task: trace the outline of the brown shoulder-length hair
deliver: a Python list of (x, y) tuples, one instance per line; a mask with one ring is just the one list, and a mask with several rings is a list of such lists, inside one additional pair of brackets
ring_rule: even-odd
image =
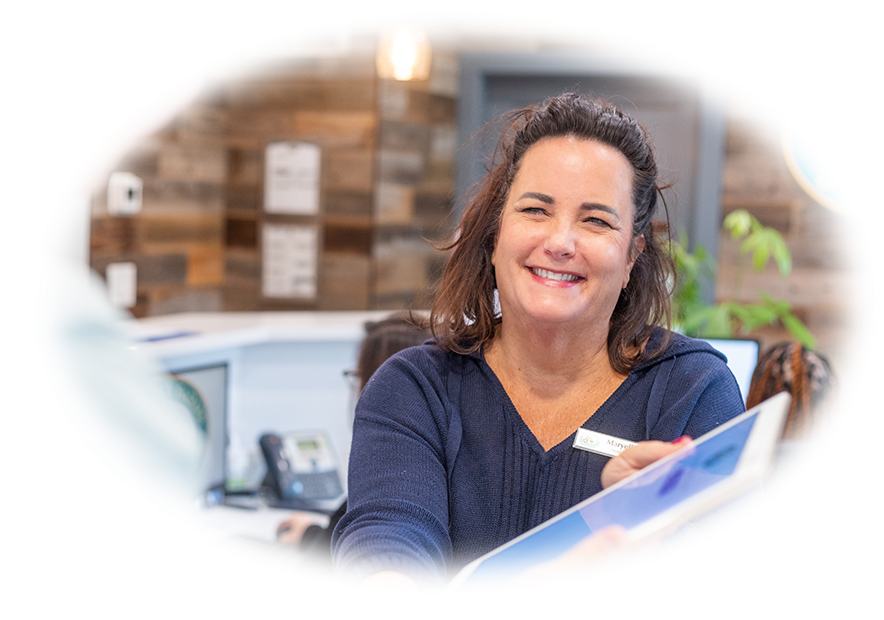
[[(627, 373), (637, 364), (661, 352), (668, 342), (671, 323), (670, 286), (674, 279), (673, 261), (652, 226), (660, 190), (657, 167), (648, 135), (637, 122), (607, 102), (572, 93), (567, 93), (547, 100), (543, 104), (509, 113), (487, 175), (477, 186), (477, 192), (466, 208), (450, 243), (442, 249), (452, 252), (439, 285), (428, 322), (440, 346), (454, 352), (469, 353), (491, 339), (500, 320), (494, 306), (495, 274), (491, 259), (499, 232), (501, 215), (512, 183), (527, 150), (543, 138), (569, 136), (599, 142), (617, 149), (627, 158), (633, 170), (632, 190), (634, 211), (632, 235), (633, 251), (637, 237), (644, 235), (646, 245), (635, 261), (627, 286), (622, 290), (611, 318), (607, 345), (610, 362), (617, 372)], [(666, 326), (665, 337), (655, 351), (647, 351), (645, 345), (656, 326)], [(667, 232), (669, 217), (664, 205)]]

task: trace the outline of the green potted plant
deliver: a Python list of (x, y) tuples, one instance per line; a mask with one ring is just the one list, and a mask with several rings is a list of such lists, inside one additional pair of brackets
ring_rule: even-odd
[(775, 229), (763, 225), (747, 211), (742, 209), (731, 212), (724, 220), (722, 227), (736, 240), (741, 240), (739, 261), (731, 295), (726, 300), (711, 304), (704, 301), (700, 292), (700, 283), (703, 278), (715, 276), (715, 263), (702, 246), (697, 246), (692, 253), (687, 248), (687, 241), (682, 234), (680, 241), (672, 241), (670, 248), (676, 264), (677, 276), (673, 300), (673, 319), (677, 329), (688, 336), (707, 338), (731, 338), (736, 335), (747, 336), (758, 327), (780, 323), (797, 340), (808, 348), (815, 348), (815, 339), (803, 322), (794, 315), (788, 302), (774, 299), (762, 292), (758, 303), (738, 303), (748, 261), (756, 272), (762, 271), (770, 259), (774, 260), (782, 277), (788, 277), (792, 266), (791, 255), (783, 237)]

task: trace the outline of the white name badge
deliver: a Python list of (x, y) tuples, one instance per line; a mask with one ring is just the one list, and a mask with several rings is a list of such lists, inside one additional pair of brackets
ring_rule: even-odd
[(581, 428), (577, 431), (573, 446), (575, 448), (592, 452), (606, 456), (613, 457), (619, 455), (622, 451), (636, 443), (630, 441), (601, 433)]

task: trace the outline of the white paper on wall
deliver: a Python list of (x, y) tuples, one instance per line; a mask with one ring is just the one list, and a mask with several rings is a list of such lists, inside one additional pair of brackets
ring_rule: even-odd
[(265, 152), (265, 175), (264, 208), (266, 212), (311, 215), (319, 212), (321, 150), (318, 145), (302, 142), (275, 142), (267, 145)]
[(108, 294), (111, 302), (114, 306), (122, 308), (129, 308), (134, 307), (137, 301), (137, 268), (135, 262), (119, 262), (108, 264), (105, 271)]
[(297, 299), (315, 299), (317, 295), (318, 238), (319, 233), (318, 226), (264, 223), (262, 230), (262, 294), (266, 297)]

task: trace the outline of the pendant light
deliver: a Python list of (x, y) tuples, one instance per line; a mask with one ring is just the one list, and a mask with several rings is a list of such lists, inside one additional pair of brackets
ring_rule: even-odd
[(410, 28), (403, 27), (388, 35), (382, 37), (378, 49), (376, 60), (378, 76), (385, 79), (393, 79), (402, 81), (413, 80), (426, 80), (429, 76), (431, 60), (431, 51), (428, 38), (424, 33)]

